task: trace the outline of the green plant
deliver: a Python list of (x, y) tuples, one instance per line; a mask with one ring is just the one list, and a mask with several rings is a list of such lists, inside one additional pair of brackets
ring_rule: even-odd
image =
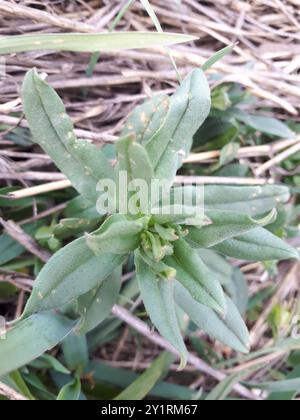
[[(134, 202), (137, 214), (116, 212), (106, 218), (103, 224), (98, 213), (100, 229), (83, 236), (58, 251), (40, 271), (22, 316), (8, 332), (7, 339), (0, 342), (0, 377), (33, 360), (74, 332), (78, 336), (87, 334), (106, 318), (118, 297), (121, 286), (121, 269), (129, 255), (134, 254), (137, 279), (145, 307), (153, 323), (159, 331), (181, 354), (181, 368), (187, 363), (187, 353), (178, 319), (178, 307), (188, 314), (194, 323), (222, 342), (240, 352), (248, 352), (249, 340), (247, 329), (234, 302), (225, 292), (222, 282), (209, 267), (203, 249), (209, 249), (227, 256), (249, 260), (260, 261), (298, 258), (298, 252), (264, 228), (276, 219), (275, 206), (290, 199), (287, 187), (271, 185), (262, 187), (242, 187), (206, 186), (204, 192), (204, 216), (200, 217), (198, 207), (178, 209), (173, 200), (168, 213), (163, 213), (161, 203), (156, 203), (160, 211), (144, 212), (137, 197), (130, 195), (128, 201)], [(128, 182), (142, 179), (149, 185), (153, 179), (166, 180), (171, 198), (182, 192), (193, 200), (198, 190), (195, 186), (173, 186), (176, 174), (192, 145), (194, 135), (207, 118), (211, 107), (210, 90), (202, 69), (196, 69), (185, 79), (172, 97), (158, 96), (138, 107), (129, 118), (121, 138), (117, 144), (117, 165), (113, 167), (103, 152), (92, 144), (75, 137), (73, 126), (58, 95), (34, 70), (28, 72), (23, 85), (24, 112), (35, 140), (53, 160), (61, 171), (69, 178), (85, 203), (85, 211), (90, 208), (93, 224), (98, 215), (94, 208), (99, 198), (98, 180), (109, 179), (117, 183), (124, 170), (128, 176)], [(78, 392), (76, 381), (68, 385), (64, 392)], [(71, 220), (77, 234), (81, 221)], [(117, 189), (116, 194), (119, 199), (123, 192)]]

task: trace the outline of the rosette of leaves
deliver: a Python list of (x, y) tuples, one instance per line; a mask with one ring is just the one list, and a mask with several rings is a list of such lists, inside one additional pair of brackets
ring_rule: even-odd
[[(137, 279), (144, 304), (151, 320), (160, 333), (177, 349), (181, 356), (181, 368), (187, 363), (187, 352), (178, 319), (179, 307), (201, 328), (220, 341), (240, 352), (247, 352), (249, 343), (247, 328), (233, 300), (226, 294), (218, 277), (206, 263), (202, 249), (208, 249), (230, 257), (258, 261), (298, 258), (297, 252), (265, 228), (276, 216), (275, 206), (290, 199), (288, 189), (281, 186), (247, 187), (206, 186), (204, 196), (204, 215), (200, 216), (197, 207), (177, 211), (176, 204), (170, 206), (169, 213), (152, 208), (146, 213), (141, 210), (136, 215), (116, 213), (108, 216), (98, 229), (77, 239), (58, 251), (40, 271), (21, 319), (8, 331), (7, 339), (0, 342), (0, 376), (5, 374), (29, 362), (64, 339), (69, 333), (86, 334), (100, 324), (109, 314), (120, 293), (122, 267), (129, 255), (134, 255)], [(94, 221), (96, 204), (99, 197), (98, 181), (102, 179), (118, 180), (121, 171), (126, 171), (129, 180), (142, 179), (150, 184), (153, 178), (168, 180), (170, 198), (180, 191), (193, 197), (198, 190), (194, 187), (174, 186), (175, 175), (190, 151), (195, 134), (210, 112), (210, 90), (203, 70), (197, 69), (190, 73), (172, 97), (158, 96), (138, 107), (129, 118), (121, 138), (117, 145), (117, 165), (113, 167), (100, 149), (90, 143), (76, 138), (72, 123), (58, 94), (33, 70), (27, 73), (23, 87), (24, 111), (34, 139), (54, 161), (57, 166), (69, 179), (84, 201), (86, 215), (90, 210)]]

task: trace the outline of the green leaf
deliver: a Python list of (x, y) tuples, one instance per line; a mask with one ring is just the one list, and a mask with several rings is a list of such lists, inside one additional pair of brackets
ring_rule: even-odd
[(173, 181), (178, 169), (182, 164), (184, 157), (187, 156), (191, 148), (194, 134), (203, 123), (209, 114), (211, 103), (209, 86), (205, 76), (202, 70), (196, 69), (186, 78), (170, 100), (168, 116), (161, 130), (148, 141), (145, 146), (148, 152), (153, 165), (156, 178)]
[(175, 205), (156, 207), (152, 208), (151, 212), (152, 216), (152, 220), (156, 223), (163, 225), (170, 224), (185, 224), (190, 226), (194, 225), (198, 226), (202, 226), (210, 222), (208, 218), (203, 214), (199, 213), (199, 207), (183, 206), (180, 204), (175, 204)]
[(99, 225), (99, 219), (90, 220), (82, 218), (69, 218), (67, 219), (61, 219), (58, 224), (54, 226), (53, 231), (54, 236), (59, 239), (64, 239), (82, 234), (87, 231), (92, 229)]
[(123, 263), (125, 257), (108, 253), (104, 253), (100, 256), (96, 256), (88, 247), (84, 238), (80, 238), (66, 246), (55, 254), (43, 268), (36, 279), (31, 296), (25, 308), (24, 316), (43, 310), (58, 308), (78, 297), (86, 293), (98, 285), (101, 280), (105, 280), (113, 271)]
[(238, 382), (245, 376), (245, 372), (243, 371), (229, 376), (218, 384), (207, 396), (205, 399), (207, 401), (224, 401), (226, 398), (231, 392), (234, 385)]
[[(270, 394), (268, 400), (271, 401), (284, 401), (293, 400), (297, 396), (300, 391), (300, 386), (290, 391), (285, 392), (285, 391), (274, 392)], [(299, 379), (300, 377), (300, 367), (298, 364), (291, 372), (287, 374), (286, 379), (287, 380), (295, 379)]]
[(187, 352), (180, 330), (175, 310), (175, 305), (173, 292), (173, 287), (174, 285), (172, 281), (159, 278), (153, 273), (137, 251), (135, 255), (135, 261), (137, 272), (137, 276), (142, 298), (146, 309), (153, 323), (164, 338), (169, 341), (180, 354), (181, 358), (181, 362), (180, 367), (183, 368), (187, 362)]
[(236, 119), (240, 121), (249, 126), (255, 130), (274, 136), (285, 138), (291, 138), (295, 137), (295, 133), (289, 129), (287, 125), (283, 123), (279, 120), (274, 118), (267, 117), (254, 115), (250, 115), (246, 113), (238, 111), (235, 115)]
[[(11, 261), (22, 254), (25, 248), (8, 235), (4, 233), (4, 234), (0, 235), (0, 265), (3, 265)], [(35, 231), (39, 224), (35, 223), (31, 224), (30, 224), (23, 226), (24, 231), (30, 235), (32, 235)]]
[(35, 400), (34, 396), (32, 394), (28, 388), (28, 387), (21, 374), (18, 369), (15, 371), (10, 373), (9, 377), (13, 382), (19, 392), (25, 397), (30, 400)]
[(81, 392), (81, 383), (79, 375), (75, 375), (75, 377), (73, 381), (65, 385), (60, 391), (58, 397), (57, 395), (57, 400), (62, 401), (74, 401), (79, 400)]
[(7, 54), (30, 51), (43, 50), (86, 52), (97, 52), (99, 51), (106, 52), (130, 49), (136, 49), (153, 47), (158, 46), (166, 46), (193, 41), (198, 38), (187, 35), (171, 33), (141, 32), (114, 32), (112, 33), (95, 33), (91, 34), (79, 33), (45, 34), (2, 37), (0, 40), (0, 54)]
[(289, 392), (297, 392), (297, 395), (300, 391), (300, 378), (295, 378), (297, 379), (290, 379), (279, 381), (270, 382), (258, 383), (248, 383), (247, 385), (252, 387), (255, 388), (265, 390), (271, 392), (278, 392), (282, 393)]
[(165, 351), (164, 353), (156, 359), (146, 371), (142, 374), (127, 388), (120, 394), (114, 399), (123, 401), (130, 400), (141, 400), (145, 398), (160, 379), (166, 374), (171, 363), (174, 357)]
[(55, 394), (51, 392), (47, 389), (47, 385), (46, 385), (41, 381), (40, 377), (31, 370), (24, 369), (23, 374), (23, 376), (26, 381), (34, 391), (35, 394), (38, 400), (54, 401), (56, 398)]
[(244, 212), (252, 216), (260, 215), (268, 212), (277, 207), (281, 203), (286, 203), (290, 197), (289, 189), (284, 186), (275, 186), (249, 187), (212, 186), (206, 186), (204, 191), (205, 195), (205, 208), (215, 210), (226, 210)]
[(140, 0), (140, 1), (144, 7), (151, 19), (155, 27), (158, 32), (162, 32), (163, 31), (160, 23), (156, 15), (154, 10), (149, 1), (150, 0)]
[(135, 108), (133, 112), (131, 113), (121, 135), (125, 137), (129, 135), (135, 136), (138, 142), (144, 145), (163, 128), (165, 122), (168, 115), (169, 104), (170, 100), (168, 96), (164, 95), (157, 95), (143, 104)]
[(201, 248), (210, 248), (226, 240), (248, 232), (260, 226), (264, 226), (273, 222), (277, 216), (276, 210), (273, 210), (269, 215), (262, 219), (256, 220), (245, 214), (236, 212), (224, 211), (211, 211), (207, 211), (206, 214), (212, 222), (211, 225), (200, 227), (202, 228), (190, 227), (187, 239), (193, 246)]
[(0, 265), (3, 265), (10, 261), (14, 259), (23, 253), (24, 249), (24, 247), (18, 243), (8, 235), (3, 233), (0, 237)]
[(222, 285), (227, 286), (230, 278), (232, 277), (233, 268), (229, 262), (222, 256), (216, 252), (209, 249), (198, 249), (197, 252), (202, 260), (209, 269), (213, 272), (215, 277)]
[(82, 219), (94, 220), (98, 218), (99, 218), (99, 214), (96, 208), (96, 205), (90, 201), (79, 195), (70, 201), (69, 201), (65, 210), (64, 211), (64, 216), (69, 219), (79, 218)]
[(222, 49), (216, 53), (205, 62), (202, 67), (203, 71), (207, 71), (209, 69), (216, 63), (224, 58), (224, 57), (232, 52), (236, 45), (237, 44), (232, 44)]
[(233, 258), (250, 261), (267, 261), (276, 260), (299, 259), (299, 255), (297, 251), (282, 240), (265, 229), (263, 228), (257, 228), (247, 233), (225, 241), (224, 242), (213, 247), (216, 251)]
[(41, 356), (41, 357), (30, 363), (30, 367), (31, 366), (37, 369), (52, 369), (57, 372), (67, 375), (71, 372), (64, 366), (54, 357), (48, 354), (45, 354)]
[(98, 256), (104, 253), (110, 252), (114, 254), (127, 254), (133, 251), (138, 247), (140, 240), (140, 235), (145, 228), (144, 219), (139, 219), (135, 221), (128, 221), (125, 216), (119, 215), (114, 215), (109, 218), (106, 223), (103, 224), (100, 229), (92, 234), (87, 234), (85, 235), (87, 246), (92, 250), (94, 254)]
[(245, 277), (239, 268), (235, 267), (235, 268), (222, 256), (216, 252), (209, 249), (202, 249), (197, 251), (203, 261), (205, 261), (205, 265), (214, 273), (215, 279), (219, 281), (232, 299), (239, 310), (240, 314), (245, 314), (248, 307), (248, 288), (247, 281)]
[[(125, 388), (126, 387), (139, 378), (139, 374), (135, 373), (131, 370), (127, 370), (110, 366), (107, 364), (97, 361), (92, 361), (86, 370), (86, 372), (93, 372), (93, 378), (97, 384), (112, 384), (121, 388)], [(187, 387), (171, 383), (160, 381), (150, 390), (149, 395), (161, 399), (185, 400), (192, 399), (194, 392)]]
[(78, 328), (78, 332), (81, 334), (85, 334), (97, 327), (98, 325), (108, 317), (113, 306), (117, 301), (121, 287), (121, 269), (117, 269), (94, 289), (82, 296), (78, 300), (78, 312), (82, 315), (82, 320)]
[(144, 251), (140, 250), (140, 255), (144, 261), (149, 267), (152, 272), (157, 276), (161, 277), (166, 280), (171, 280), (175, 278), (176, 276), (176, 270), (173, 268), (167, 265), (162, 261), (155, 261), (151, 256), (147, 255)]
[(220, 316), (210, 308), (195, 301), (185, 289), (177, 282), (175, 289), (175, 299), (177, 303), (197, 326), (211, 336), (221, 342), (235, 350), (242, 353), (249, 353), (249, 333), (242, 318), (232, 300), (227, 297), (226, 298), (227, 311), (224, 318)]
[(83, 335), (80, 336), (74, 331), (66, 337), (62, 343), (62, 348), (64, 357), (68, 368), (72, 371), (78, 371), (82, 372), (87, 365), (89, 361), (88, 349), (87, 344), (86, 337)]
[(33, 315), (18, 323), (8, 331), (5, 340), (0, 340), (0, 377), (9, 373), (23, 366), (42, 355), (42, 354), (56, 346), (60, 342), (73, 330), (77, 323), (77, 321), (70, 320), (60, 315), (50, 312), (44, 312)]
[(24, 111), (32, 133), (35, 140), (53, 160), (57, 166), (69, 179), (78, 192), (94, 203), (98, 200), (99, 194), (97, 191), (97, 184), (100, 179), (113, 178), (113, 169), (101, 151), (94, 145), (86, 141), (78, 140), (75, 135), (73, 124), (67, 115), (64, 105), (59, 97), (53, 89), (44, 81), (40, 78), (35, 70), (31, 70), (27, 74), (24, 81), (22, 92), (24, 107)]
[[(206, 212), (210, 210), (215, 211), (215, 210), (234, 211), (247, 214), (252, 217), (259, 216), (271, 211), (281, 203), (285, 203), (289, 200), (290, 196), (289, 188), (284, 186), (272, 185), (253, 187), (242, 187), (218, 185), (204, 185), (204, 206)], [(195, 200), (196, 190), (193, 186), (183, 187), (184, 192), (183, 192), (190, 201)], [(182, 187), (177, 187), (172, 190), (172, 196), (182, 193)], [(174, 192), (179, 189), (180, 191)]]
[(143, 146), (135, 141), (135, 137), (129, 136), (118, 141), (117, 145), (118, 159), (117, 172), (122, 171), (126, 171), (128, 176), (128, 181), (139, 179), (145, 180), (149, 186), (153, 177), (153, 167), (147, 152)]
[(224, 146), (221, 151), (219, 162), (219, 166), (220, 168), (223, 166), (227, 165), (236, 159), (238, 151), (239, 151), (240, 147), (241, 147), (239, 143), (235, 142), (230, 142), (230, 143)]
[[(154, 174), (152, 164), (148, 154), (144, 147), (135, 141), (135, 137), (129, 136), (118, 141), (117, 146), (118, 163), (116, 169), (118, 208), (121, 214), (137, 214), (141, 213), (145, 214), (149, 214), (150, 210), (149, 206), (151, 195), (150, 187)], [(148, 192), (144, 191), (147, 186), (148, 188)], [(130, 207), (130, 205), (131, 198), (133, 202)], [(138, 193), (140, 190), (140, 196)]]
[(174, 255), (169, 257), (165, 258), (165, 262), (176, 270), (176, 278), (189, 292), (192, 297), (198, 302), (212, 308), (217, 311), (222, 313), (226, 313), (226, 305), (224, 293), (220, 284), (215, 278), (214, 274), (209, 270), (203, 262), (198, 254), (188, 245), (184, 239), (174, 242)]

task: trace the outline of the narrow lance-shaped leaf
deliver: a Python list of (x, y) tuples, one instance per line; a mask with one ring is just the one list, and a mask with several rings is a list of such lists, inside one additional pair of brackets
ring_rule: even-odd
[(287, 138), (287, 139), (295, 137), (295, 133), (285, 124), (281, 121), (275, 118), (257, 115), (251, 115), (245, 112), (239, 110), (234, 113), (234, 117), (239, 121), (243, 122), (243, 123), (257, 131), (268, 134), (268, 135), (275, 136), (283, 138)]
[(10, 381), (12, 383), (12, 387), (19, 391), (23, 396), (29, 400), (35, 400), (35, 398), (30, 391), (19, 370), (17, 370), (10, 373), (9, 376), (4, 377), (4, 381), (2, 376), (1, 380), (5, 383), (7, 377), (7, 381), (8, 381), (7, 385), (10, 385)]
[[(111, 384), (120, 388), (124, 388), (128, 386), (140, 377), (140, 374), (124, 369), (112, 367), (107, 364), (97, 361), (92, 361), (87, 369), (87, 372), (93, 372), (93, 377), (96, 383), (106, 383)], [(192, 399), (194, 392), (188, 388), (181, 385), (177, 385), (169, 382), (160, 381), (150, 390), (149, 396), (153, 397), (157, 397), (161, 399), (174, 400), (185, 400)]]
[(78, 312), (81, 314), (82, 320), (77, 329), (78, 333), (82, 334), (86, 334), (95, 328), (108, 317), (113, 306), (117, 301), (121, 287), (121, 269), (117, 269), (108, 277), (95, 288), (86, 294), (79, 297), (77, 305), (78, 305)]
[(24, 35), (17, 36), (1, 37), (0, 42), (0, 54), (7, 54), (30, 51), (45, 50), (84, 52), (96, 52), (100, 51), (105, 52), (122, 50), (127, 49), (133, 49), (146, 48), (158, 46), (167, 46), (192, 41), (196, 39), (195, 37), (183, 34), (167, 33), (145, 32), (114, 32), (112, 33), (96, 33), (92, 34), (76, 33), (52, 34)]
[(209, 86), (202, 70), (196, 69), (184, 80), (182, 84), (170, 100), (169, 112), (165, 123), (161, 129), (149, 140), (145, 146), (148, 152), (154, 167), (156, 177), (171, 181), (172, 183), (178, 169), (181, 165), (184, 158), (190, 151), (192, 145), (193, 137), (197, 130), (202, 124), (209, 114), (211, 103)]
[(215, 64), (227, 55), (231, 53), (235, 47), (237, 45), (235, 44), (231, 44), (222, 49), (216, 53), (205, 62), (202, 67), (203, 71), (207, 71), (209, 69)]
[(99, 195), (97, 192), (97, 186), (99, 179), (114, 178), (113, 169), (101, 151), (101, 150), (92, 144), (76, 138), (74, 131), (73, 123), (67, 115), (64, 105), (59, 97), (54, 90), (44, 81), (40, 78), (35, 70), (30, 70), (26, 76), (23, 85), (22, 94), (24, 106), (24, 111), (35, 141), (36, 141), (53, 160), (59, 169), (67, 176), (79, 193), (94, 203), (96, 202)]
[(30, 367), (31, 366), (37, 369), (52, 369), (57, 372), (62, 374), (69, 375), (71, 372), (58, 360), (55, 357), (48, 354), (45, 354), (40, 357), (34, 361), (30, 363)]
[[(271, 211), (281, 203), (285, 203), (289, 200), (290, 196), (289, 188), (285, 186), (271, 185), (252, 187), (245, 187), (210, 185), (206, 185), (204, 188), (204, 202), (205, 212), (210, 210), (214, 211), (219, 210), (230, 211), (234, 211), (246, 214), (253, 217), (259, 217), (264, 214)], [(185, 195), (189, 201), (195, 200), (195, 196), (197, 192), (197, 188), (191, 186), (183, 187)], [(182, 189), (182, 187), (175, 187), (171, 192), (171, 196), (175, 196), (175, 190)]]
[(240, 381), (249, 374), (249, 370), (244, 370), (241, 372), (235, 373), (227, 377), (222, 381), (209, 393), (205, 399), (207, 401), (222, 401), (226, 400), (227, 396), (231, 393), (232, 389), (236, 383)]
[(180, 354), (181, 358), (181, 369), (187, 364), (187, 351), (179, 327), (175, 309), (173, 290), (174, 285), (172, 281), (159, 278), (151, 271), (149, 267), (140, 256), (139, 252), (136, 252), (135, 259), (139, 286), (145, 307), (153, 323), (163, 337), (169, 341)]
[(281, 203), (286, 203), (290, 197), (290, 193), (288, 187), (273, 185), (271, 186), (245, 187), (215, 186), (205, 186), (204, 195), (205, 208), (214, 210), (218, 209), (243, 212), (251, 216), (255, 217), (270, 211), (275, 208)]
[(90, 250), (86, 244), (85, 238), (80, 238), (65, 247), (56, 253), (43, 268), (36, 279), (31, 296), (25, 308), (23, 317), (39, 311), (58, 308), (84, 294), (98, 285), (101, 280), (105, 280), (114, 270), (122, 264), (124, 260), (124, 256), (107, 253), (97, 256)]
[(214, 275), (205, 265), (198, 254), (188, 245), (184, 239), (181, 239), (174, 242), (174, 255), (170, 257), (165, 258), (165, 262), (176, 270), (176, 278), (189, 292), (192, 297), (198, 302), (212, 308), (217, 311), (222, 313), (226, 313), (226, 303), (224, 293), (220, 284)]
[[(271, 401), (287, 401), (292, 400), (296, 398), (299, 392), (300, 388), (300, 383), (297, 383), (293, 390), (287, 391), (283, 391), (273, 392), (269, 395), (268, 400)], [(290, 381), (288, 380), (296, 379), (300, 377), (300, 365), (297, 365), (291, 372), (287, 374), (285, 381)], [(278, 388), (282, 388), (282, 383), (281, 386), (276, 385)]]
[(147, 370), (143, 373), (119, 395), (114, 399), (123, 401), (128, 400), (141, 400), (146, 397), (155, 385), (167, 372), (169, 367), (172, 362), (174, 357), (165, 351), (164, 353), (155, 360)]
[[(270, 185), (254, 187), (237, 187), (213, 185), (206, 185), (204, 189), (204, 205), (206, 211), (214, 211), (219, 210), (230, 211), (234, 211), (247, 214), (252, 217), (259, 216), (270, 211), (278, 206), (279, 204), (286, 203), (290, 197), (290, 193), (288, 187), (276, 185), (268, 186)], [(171, 197), (173, 197), (180, 194), (186, 196), (189, 201), (196, 199), (196, 194), (199, 194), (199, 190), (192, 186), (186, 186), (184, 187), (176, 187), (171, 190)]]
[(265, 261), (276, 260), (295, 259), (299, 259), (299, 255), (297, 251), (282, 240), (265, 229), (263, 228), (256, 228), (250, 232), (225, 241), (224, 242), (213, 247), (216, 251), (233, 258), (250, 261)]
[(50, 312), (44, 312), (33, 315), (26, 319), (17, 323), (12, 329), (8, 331), (5, 340), (0, 340), (0, 377), (19, 368), (37, 358), (47, 351), (51, 349), (64, 339), (76, 326), (77, 321), (70, 320), (60, 315)]
[(248, 382), (247, 385), (254, 388), (259, 389), (265, 390), (269, 392), (281, 392), (279, 393), (286, 392), (295, 392), (299, 393), (300, 389), (300, 378), (295, 378), (297, 379), (290, 379), (278, 381), (268, 382), (258, 383)]
[(256, 220), (245, 214), (236, 212), (224, 211), (212, 211), (208, 210), (206, 214), (212, 222), (210, 225), (199, 228), (195, 227), (190, 227), (187, 239), (194, 247), (203, 248), (209, 248), (218, 244), (226, 240), (247, 232), (260, 226), (264, 226), (273, 222), (278, 214), (274, 209), (269, 215), (262, 219)]
[(242, 318), (233, 302), (226, 296), (227, 311), (225, 317), (221, 317), (210, 308), (195, 301), (185, 289), (177, 282), (175, 289), (175, 298), (177, 303), (197, 326), (212, 337), (239, 352), (245, 353), (249, 353), (249, 333)]

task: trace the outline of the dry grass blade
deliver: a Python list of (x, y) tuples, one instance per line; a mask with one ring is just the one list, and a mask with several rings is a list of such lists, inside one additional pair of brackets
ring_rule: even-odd
[(50, 258), (51, 254), (47, 251), (41, 248), (30, 235), (26, 234), (20, 227), (13, 222), (3, 220), (0, 216), (0, 223), (3, 227), (7, 233), (9, 235), (26, 248), (29, 252), (38, 257), (41, 261), (46, 262)]
[(5, 384), (1, 382), (0, 383), (0, 395), (2, 395), (6, 397), (7, 399), (17, 401), (23, 401), (27, 400), (27, 399), (16, 391), (9, 387)]

